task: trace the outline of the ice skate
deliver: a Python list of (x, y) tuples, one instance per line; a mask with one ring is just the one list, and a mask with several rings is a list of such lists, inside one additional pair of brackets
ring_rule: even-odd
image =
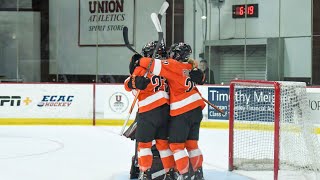
[(151, 173), (151, 169), (146, 170), (145, 172), (141, 171), (140, 172), (138, 180), (152, 180)]
[(189, 172), (182, 174), (178, 176), (177, 180), (191, 180), (191, 176), (190, 176)]
[(203, 176), (203, 171), (201, 166), (199, 169), (195, 171), (194, 180), (205, 180)]
[(176, 180), (178, 178), (179, 174), (180, 173), (176, 172), (173, 168), (169, 170), (165, 175), (164, 180)]

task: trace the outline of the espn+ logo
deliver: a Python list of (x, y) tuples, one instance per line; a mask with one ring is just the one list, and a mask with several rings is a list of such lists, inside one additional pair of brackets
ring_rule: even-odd
[(21, 102), (21, 96), (0, 96), (0, 106), (20, 106)]
[(48, 95), (44, 95), (42, 99), (37, 105), (38, 107), (42, 107), (46, 106), (47, 107), (68, 107), (72, 104), (74, 97), (75, 96), (58, 95), (54, 95), (50, 96)]

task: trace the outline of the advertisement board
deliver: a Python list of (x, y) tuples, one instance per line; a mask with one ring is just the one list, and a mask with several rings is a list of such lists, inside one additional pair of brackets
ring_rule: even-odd
[(309, 103), (310, 111), (310, 118), (315, 122), (320, 124), (320, 118), (319, 120), (320, 114), (320, 89), (318, 88), (307, 88), (307, 94)]
[(229, 116), (229, 87), (208, 87), (208, 100), (219, 108), (226, 112), (224, 113), (226, 114), (222, 114), (213, 108), (214, 107), (208, 106), (207, 109), (208, 115), (208, 119), (223, 120), (228, 120)]
[(70, 84), (1, 84), (0, 93), (0, 117), (3, 118), (81, 118), (93, 118), (93, 90), (92, 85)]
[(130, 42), (133, 42), (134, 26), (135, 12), (135, 0), (117, 1), (113, 0), (109, 1), (101, 0), (79, 0), (79, 33), (78, 40), (80, 46), (89, 46), (104, 45), (115, 46), (124, 45), (122, 35), (122, 31), (125, 26), (130, 29), (128, 36)]
[[(130, 107), (131, 106), (134, 99), (134, 94), (125, 90), (123, 85), (98, 84), (97, 86), (96, 84), (96, 119), (117, 119), (122, 120), (126, 118), (128, 114)], [(136, 103), (134, 109), (130, 117), (131, 120), (135, 119), (135, 115), (137, 111), (138, 107), (138, 106)]]
[[(11, 122), (22, 123), (21, 119), (40, 119), (40, 122), (50, 119), (50, 123), (54, 124), (55, 120), (59, 124), (64, 123), (60, 121), (71, 121), (75, 123), (80, 123), (85, 119), (89, 121), (99, 120), (110, 121), (110, 125), (117, 122), (121, 124), (121, 120), (125, 120), (127, 116), (134, 99), (134, 92), (127, 92), (124, 88), (123, 84), (8, 84), (2, 83), (0, 90), (0, 117), (5, 125), (4, 119)], [(225, 115), (220, 113), (210, 106), (206, 105), (203, 111), (203, 122), (207, 122), (212, 123), (216, 122), (227, 123), (229, 116), (229, 86), (212, 86), (204, 85), (197, 87), (202, 96), (210, 102), (225, 111)], [(235, 111), (235, 115), (242, 113), (250, 113), (250, 111), (262, 111), (267, 114), (273, 111), (272, 106), (272, 92), (264, 91), (252, 88), (250, 93), (242, 91), (241, 89), (236, 91), (235, 100), (239, 107)], [(317, 124), (319, 124), (320, 108), (320, 88), (307, 88), (307, 93), (311, 116), (311, 119)], [(139, 105), (135, 104), (134, 108), (129, 120), (134, 120)], [(269, 121), (273, 121), (271, 115)]]

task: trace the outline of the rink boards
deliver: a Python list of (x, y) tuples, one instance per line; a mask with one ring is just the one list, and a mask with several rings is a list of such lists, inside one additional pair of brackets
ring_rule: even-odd
[[(58, 125), (122, 125), (128, 114), (129, 109), (134, 99), (134, 92), (126, 92), (122, 84), (54, 84), (50, 83), (46, 84), (41, 83), (35, 84), (12, 84), (0, 83), (0, 124), (5, 125), (23, 125), (30, 124), (49, 125), (47, 124)], [(197, 86), (202, 96), (222, 109), (226, 111), (226, 114), (222, 115), (212, 108), (207, 105), (203, 110), (204, 117), (202, 127), (211, 128), (219, 128), (224, 129), (228, 128), (228, 120), (229, 86), (211, 86), (210, 85)], [(320, 116), (320, 87), (308, 87), (307, 89), (311, 114), (311, 119), (312, 117), (317, 123)], [(137, 109), (136, 105), (130, 117), (130, 124), (135, 117)]]

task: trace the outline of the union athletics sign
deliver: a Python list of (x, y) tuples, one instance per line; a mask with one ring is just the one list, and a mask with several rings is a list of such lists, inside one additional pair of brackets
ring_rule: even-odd
[(78, 42), (79, 46), (94, 46), (98, 45), (107, 46), (119, 46), (124, 45), (122, 34), (122, 30), (125, 25), (130, 29), (129, 34), (129, 41), (133, 43), (133, 34), (134, 14), (135, 0), (79, 0), (79, 33)]

